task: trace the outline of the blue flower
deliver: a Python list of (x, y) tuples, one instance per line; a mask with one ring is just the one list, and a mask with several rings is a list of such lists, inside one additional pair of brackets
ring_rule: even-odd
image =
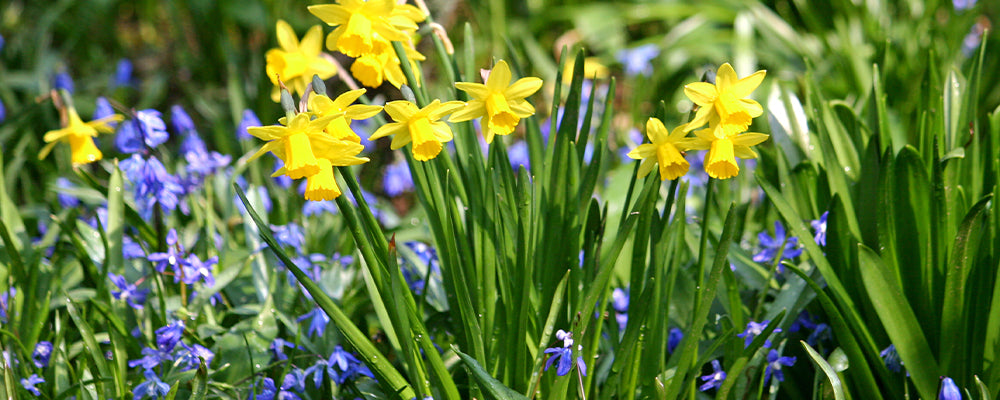
[(117, 62), (115, 73), (111, 81), (111, 87), (128, 87), (133, 85), (133, 64), (128, 58), (122, 58)]
[(186, 284), (192, 285), (201, 279), (206, 287), (214, 287), (215, 282), (211, 267), (218, 263), (218, 257), (214, 256), (203, 262), (196, 254), (189, 254), (181, 264), (181, 276), (175, 275), (175, 282), (179, 280)]
[(139, 359), (128, 361), (128, 367), (133, 368), (139, 366), (147, 370), (152, 369), (159, 365), (165, 361), (172, 360), (172, 356), (167, 352), (162, 352), (156, 349), (148, 347), (144, 347), (141, 353), (144, 356)]
[(140, 244), (136, 242), (129, 236), (126, 235), (122, 237), (123, 258), (127, 259), (146, 258), (146, 254)]
[(53, 88), (57, 90), (61, 89), (71, 94), (74, 93), (74, 81), (67, 71), (63, 71), (56, 74), (53, 78)]
[(668, 353), (673, 353), (684, 337), (683, 332), (680, 328), (674, 327), (669, 330), (668, 337)]
[(210, 368), (211, 363), (214, 358), (214, 353), (206, 347), (196, 344), (189, 346), (183, 343), (180, 343), (182, 347), (177, 358), (179, 363), (183, 364), (182, 371), (185, 371), (199, 367), (201, 360), (205, 361), (206, 368)]
[[(0, 101), (0, 123), (3, 123), (6, 117), (6, 110), (4, 105), (2, 101)], [(2, 43), (0, 43), (0, 46), (2, 46)]]
[(148, 289), (139, 290), (136, 285), (130, 283), (122, 276), (111, 273), (108, 273), (108, 276), (111, 281), (118, 289), (111, 292), (113, 296), (116, 300), (123, 300), (127, 301), (128, 305), (134, 309), (138, 310), (142, 309), (148, 293), (150, 293)]
[(149, 397), (156, 399), (162, 396), (166, 396), (170, 390), (170, 386), (161, 380), (152, 369), (147, 369), (144, 373), (146, 380), (138, 385), (133, 391), (134, 393), (134, 400), (138, 400), (145, 397)]
[[(170, 110), (171, 112), (171, 125), (175, 133), (180, 134), (188, 134), (193, 132), (197, 135), (196, 129), (193, 121), (183, 108), (181, 105), (173, 105)], [(202, 149), (204, 149), (204, 144), (202, 143)]]
[(304, 236), (303, 229), (298, 225), (290, 221), (287, 225), (270, 225), (275, 239), (280, 245), (291, 247), (295, 249), (300, 249), (304, 247), (305, 238)]
[(660, 54), (660, 48), (655, 44), (646, 44), (630, 49), (626, 49), (620, 50), (615, 57), (624, 65), (624, 71), (626, 76), (633, 76), (640, 75), (648, 76), (652, 74), (653, 68), (651, 61)]
[(799, 240), (795, 237), (790, 237), (786, 239), (786, 233), (784, 228), (780, 221), (775, 221), (775, 233), (774, 237), (769, 236), (765, 230), (758, 234), (758, 238), (762, 247), (761, 251), (753, 256), (752, 260), (759, 263), (772, 262), (777, 255), (779, 250), (783, 249), (781, 259), (791, 259), (798, 256), (802, 253), (802, 249), (797, 249)]
[(157, 349), (162, 352), (167, 353), (171, 352), (180, 341), (182, 337), (185, 327), (183, 320), (176, 320), (160, 328), (155, 331)]
[(30, 377), (21, 379), (20, 382), (23, 388), (28, 391), (32, 393), (36, 397), (41, 395), (40, 391), (34, 386), (38, 384), (46, 381), (36, 374), (32, 374)]
[(395, 197), (405, 192), (412, 191), (414, 187), (414, 183), (409, 168), (405, 162), (395, 162), (386, 166), (383, 181), (383, 188), (386, 194), (391, 197)]
[(976, 0), (952, 0), (953, 6), (956, 11), (962, 11), (974, 7), (976, 3)]
[(336, 204), (332, 201), (307, 201), (303, 206), (302, 211), (303, 215), (308, 216), (318, 215), (324, 213), (336, 214), (338, 211)]
[(176, 230), (172, 228), (168, 232), (166, 237), (167, 251), (151, 253), (148, 257), (149, 261), (155, 264), (154, 267), (159, 273), (164, 273), (169, 266), (177, 274), (184, 259), (184, 250), (183, 245), (179, 243)]
[(124, 153), (135, 153), (144, 151), (147, 148), (154, 148), (165, 142), (169, 139), (169, 134), (166, 129), (166, 123), (162, 120), (160, 111), (152, 109), (136, 111), (133, 119), (123, 122), (116, 135), (115, 142), (117, 148)]
[(152, 156), (145, 160), (137, 154), (133, 154), (131, 157), (121, 162), (120, 166), (126, 177), (133, 186), (134, 198), (143, 217), (149, 219), (152, 215), (155, 206), (160, 206), (161, 210), (168, 214), (179, 206), (186, 214), (186, 205), (180, 201), (185, 192), (179, 181), (178, 177), (168, 173), (163, 165), (159, 160)]
[(523, 166), (526, 168), (530, 168), (530, 157), (527, 142), (523, 141), (517, 141), (508, 148), (508, 156), (512, 169), (517, 170), (519, 166)]
[(817, 244), (821, 246), (825, 246), (826, 244), (827, 225), (828, 211), (825, 211), (818, 220), (814, 220), (810, 222), (811, 225), (816, 232), (814, 239)]
[(290, 389), (300, 393), (305, 390), (305, 376), (302, 370), (294, 366), (285, 376), (282, 382), (281, 387), (282, 390), (288, 390)]
[[(96, 105), (95, 110), (91, 119), (95, 120), (107, 117), (115, 114), (115, 110), (110, 103), (105, 97), (98, 97), (96, 100)], [(119, 124), (116, 122), (110, 122), (109, 126), (113, 128)]]
[(620, 288), (615, 288), (612, 293), (612, 307), (616, 312), (615, 318), (619, 326), (619, 330), (624, 330), (626, 327), (628, 318), (629, 298), (629, 292)]
[(346, 351), (338, 344), (327, 359), (321, 359), (305, 371), (305, 375), (313, 375), (314, 384), (318, 388), (322, 384), (324, 373), (338, 385), (344, 384), (347, 380), (355, 378), (362, 375), (374, 378), (372, 372), (352, 354)]
[(32, 355), (33, 364), (38, 368), (44, 368), (48, 366), (53, 349), (53, 343), (46, 341), (42, 341), (37, 343), (33, 352)]
[(701, 379), (704, 383), (698, 389), (702, 391), (706, 391), (712, 388), (717, 388), (721, 387), (727, 376), (726, 372), (722, 370), (719, 360), (712, 360), (711, 364), (713, 368), (713, 372), (709, 375), (701, 376)]
[(4, 36), (0, 35), (0, 51), (2, 51), (5, 42), (3, 37)]
[(880, 357), (882, 357), (886, 366), (890, 371), (898, 373), (903, 371), (903, 363), (900, 358), (895, 348), (894, 344), (890, 344), (887, 348), (883, 349), (880, 353)]
[(941, 386), (938, 397), (938, 400), (962, 400), (962, 395), (960, 390), (955, 383), (950, 377), (943, 377), (941, 381)]
[(331, 321), (329, 317), (321, 308), (317, 307), (296, 319), (300, 322), (306, 319), (310, 319), (309, 326), (306, 333), (311, 336), (318, 334), (319, 336), (323, 336), (327, 325)]
[(767, 357), (767, 362), (768, 362), (765, 373), (765, 386), (772, 375), (780, 382), (784, 382), (784, 375), (782, 370), (782, 366), (793, 366), (796, 361), (796, 357), (781, 357), (777, 350), (771, 349)]
[(238, 140), (248, 140), (254, 137), (248, 133), (248, 127), (257, 127), (262, 126), (262, 124), (254, 112), (250, 109), (245, 109), (242, 114), (242, 118), (237, 128), (236, 132)]
[(0, 322), (7, 323), (9, 304), (10, 300), (16, 295), (16, 290), (14, 287), (10, 287), (8, 292), (0, 293)]
[(70, 208), (77, 207), (80, 203), (79, 199), (74, 195), (65, 192), (76, 188), (68, 178), (62, 177), (58, 177), (56, 180), (56, 187), (58, 191), (57, 197), (60, 204), (63, 208)]
[[(741, 337), (745, 339), (745, 347), (748, 347), (755, 337), (761, 334), (766, 329), (770, 322), (770, 320), (766, 320), (761, 323), (749, 322), (745, 331), (737, 335), (737, 337)], [(766, 348), (771, 346), (771, 342), (769, 339), (765, 341), (764, 346)], [(771, 333), (777, 333), (782, 331), (779, 327)]]
[[(567, 375), (574, 365), (573, 352), (574, 341), (572, 338), (572, 332), (567, 332), (560, 329), (556, 333), (556, 339), (563, 341), (562, 346), (555, 346), (547, 349), (543, 352), (551, 355), (546, 362), (545, 368), (546, 372), (552, 364), (558, 360), (557, 369), (557, 375), (562, 376)], [(586, 365), (581, 354), (576, 358), (575, 363), (579, 371), (582, 375), (586, 376)], [(582, 346), (578, 346), (577, 351), (582, 352)]]
[(277, 360), (286, 360), (287, 357), (284, 352), (284, 348), (289, 348), (293, 349), (296, 348), (295, 344), (291, 342), (287, 341), (282, 338), (278, 337), (273, 340), (269, 348), (273, 356)]
[(260, 393), (258, 395), (251, 387), (250, 397), (249, 395), (248, 400), (273, 400), (276, 394), (277, 390), (276, 386), (271, 378), (265, 377), (261, 383), (262, 388)]

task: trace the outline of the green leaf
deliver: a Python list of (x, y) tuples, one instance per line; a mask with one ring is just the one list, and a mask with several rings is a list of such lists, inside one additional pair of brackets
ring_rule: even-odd
[(846, 400), (844, 390), (840, 379), (833, 367), (818, 353), (804, 341), (800, 341), (801, 345), (804, 347), (814, 364), (820, 368), (830, 381), (831, 386), (836, 400)]
[(452, 349), (461, 359), (463, 363), (468, 370), (487, 396), (491, 399), (504, 400), (527, 400), (528, 398), (521, 394), (503, 385), (501, 382), (489, 375), (477, 361), (468, 355), (460, 351), (457, 346), (452, 345)]
[(876, 311), (886, 331), (905, 365), (921, 397), (930, 399), (935, 397), (940, 370), (918, 320), (895, 278), (877, 253), (866, 246), (859, 244), (859, 258), (863, 282)]
[(104, 269), (104, 276), (109, 272), (121, 273), (124, 268), (124, 263), (122, 246), (124, 226), (124, 208), (123, 195), (125, 190), (121, 171), (116, 163), (113, 168), (108, 185), (107, 200), (107, 248)]

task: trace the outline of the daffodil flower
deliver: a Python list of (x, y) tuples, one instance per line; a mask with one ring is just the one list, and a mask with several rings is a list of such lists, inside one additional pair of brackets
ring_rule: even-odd
[(685, 93), (689, 99), (700, 107), (694, 118), (688, 125), (692, 129), (700, 127), (707, 123), (711, 126), (718, 126), (728, 136), (745, 131), (750, 125), (752, 118), (762, 115), (763, 109), (758, 102), (746, 98), (760, 85), (766, 74), (765, 70), (757, 71), (752, 75), (739, 79), (731, 64), (725, 63), (718, 69), (715, 84), (703, 82), (692, 83), (685, 86)]
[[(332, 200), (340, 196), (342, 192), (336, 182), (333, 172), (333, 166), (343, 166), (358, 165), (369, 161), (368, 157), (356, 157), (364, 149), (363, 145), (352, 141), (333, 139), (326, 135), (317, 136), (313, 135), (311, 142), (315, 151), (318, 170), (315, 174), (307, 176), (306, 190), (304, 196), (306, 200), (315, 201)], [(281, 168), (271, 176), (279, 176), (286, 173), (286, 168)]]
[(443, 143), (453, 140), (452, 131), (447, 123), (438, 120), (464, 106), (464, 102), (456, 101), (451, 101), (443, 103), (436, 99), (432, 103), (421, 109), (409, 101), (393, 101), (386, 104), (385, 110), (395, 122), (389, 123), (381, 127), (370, 136), (369, 141), (384, 137), (394, 135), (390, 148), (395, 150), (413, 142), (412, 153), (415, 160), (422, 161), (427, 161), (437, 156), (443, 148)]
[(262, 140), (268, 141), (249, 160), (253, 160), (267, 152), (271, 152), (285, 163), (284, 173), (292, 179), (298, 179), (316, 174), (320, 171), (320, 166), (315, 155), (312, 140), (327, 135), (322, 131), (336, 117), (332, 115), (311, 120), (309, 115), (305, 113), (296, 114), (286, 126), (275, 126), (255, 127), (247, 128), (250, 134)]
[(337, 27), (327, 36), (326, 43), (328, 49), (338, 51), (355, 58), (373, 52), (377, 36), (386, 41), (395, 41), (408, 42), (410, 39), (406, 32), (415, 32), (417, 28), (416, 23), (423, 21), (426, 17), (419, 9), (411, 5), (400, 5), (394, 0), (341, 0), (339, 4), (312, 5), (308, 7), (310, 12), (328, 24)]
[(43, 159), (50, 153), (55, 144), (61, 141), (65, 141), (69, 143), (71, 150), (71, 160), (74, 165), (91, 163), (102, 159), (102, 152), (95, 146), (94, 139), (100, 133), (112, 133), (113, 129), (110, 124), (123, 121), (123, 115), (115, 114), (85, 123), (80, 118), (74, 107), (70, 106), (66, 108), (67, 114), (67, 125), (61, 129), (48, 131), (43, 138), (46, 144), (39, 153), (38, 159)]
[(329, 60), (322, 56), (322, 28), (318, 25), (312, 27), (303, 38), (299, 41), (290, 25), (282, 20), (278, 20), (276, 28), (278, 41), (280, 48), (268, 50), (265, 55), (266, 61), (266, 73), (274, 85), (271, 96), (274, 101), (280, 101), (279, 78), (291, 90), (300, 95), (304, 94), (307, 86), (311, 81), (313, 76), (317, 75), (322, 79), (331, 78), (337, 71), (336, 66)]
[(508, 135), (513, 132), (520, 120), (534, 114), (535, 110), (525, 99), (539, 90), (543, 84), (542, 80), (536, 77), (528, 77), (522, 78), (511, 84), (511, 70), (505, 61), (500, 60), (496, 64), (486, 80), (485, 84), (461, 82), (455, 84), (456, 88), (465, 91), (472, 98), (463, 110), (457, 112), (449, 118), (450, 122), (460, 122), (482, 117), (483, 132), (486, 143), (491, 143), (496, 135)]
[(689, 165), (681, 152), (687, 149), (688, 144), (691, 140), (685, 138), (687, 132), (684, 125), (676, 127), (669, 134), (663, 123), (658, 118), (648, 118), (646, 125), (646, 133), (652, 143), (642, 144), (629, 152), (626, 156), (641, 161), (638, 172), (638, 177), (643, 178), (653, 170), (654, 166), (658, 165), (661, 180), (673, 180), (687, 173)]
[[(384, 81), (388, 81), (394, 86), (398, 88), (407, 83), (406, 78), (402, 70), (400, 60), (389, 42), (382, 39), (376, 35), (372, 52), (361, 54), (353, 63), (350, 69), (352, 74), (362, 85), (373, 88), (381, 86)], [(403, 42), (407, 61), (411, 64), (411, 68), (416, 69), (416, 61), (422, 61), (426, 58), (414, 49), (407, 42)], [(419, 80), (419, 74), (415, 78)]]
[(744, 159), (752, 159), (758, 156), (750, 147), (766, 140), (769, 136), (762, 133), (750, 132), (734, 135), (722, 135), (720, 130), (713, 127), (694, 131), (697, 137), (689, 139), (686, 143), (688, 150), (709, 150), (705, 157), (704, 163), (706, 172), (713, 178), (726, 179), (736, 176), (739, 172), (739, 168), (736, 162), (736, 157)]
[(359, 97), (365, 93), (366, 89), (358, 89), (343, 93), (334, 100), (327, 96), (314, 94), (309, 98), (308, 107), (311, 113), (318, 117), (335, 116), (326, 127), (325, 131), (335, 139), (346, 140), (356, 143), (360, 143), (360, 137), (350, 128), (350, 121), (370, 118), (381, 112), (382, 106), (353, 104)]

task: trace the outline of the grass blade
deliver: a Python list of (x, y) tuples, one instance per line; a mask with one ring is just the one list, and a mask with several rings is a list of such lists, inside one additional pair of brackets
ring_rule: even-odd
[(836, 400), (846, 400), (842, 383), (837, 373), (829, 363), (818, 353), (804, 341), (800, 341), (801, 345), (804, 347), (811, 359), (823, 372), (828, 377)]

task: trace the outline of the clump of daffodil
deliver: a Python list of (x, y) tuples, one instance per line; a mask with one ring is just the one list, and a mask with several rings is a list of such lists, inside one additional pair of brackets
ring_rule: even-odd
[(352, 120), (361, 120), (373, 117), (382, 110), (382, 106), (353, 104), (359, 97), (365, 93), (366, 89), (357, 89), (340, 94), (335, 100), (325, 95), (313, 93), (309, 98), (308, 103), (309, 111), (317, 117), (335, 116), (324, 129), (326, 133), (335, 139), (350, 141), (356, 143), (360, 143), (360, 137), (351, 129), (350, 124)]
[(686, 144), (689, 150), (709, 150), (705, 157), (704, 164), (705, 170), (711, 177), (719, 179), (726, 179), (736, 176), (740, 170), (736, 161), (736, 157), (744, 159), (752, 159), (758, 156), (750, 147), (759, 144), (768, 138), (767, 134), (752, 132), (745, 132), (733, 135), (726, 135), (723, 130), (717, 127), (711, 127), (695, 131), (696, 137), (689, 140)]
[(63, 95), (67, 100), (65, 120), (66, 124), (63, 128), (46, 132), (43, 139), (47, 144), (39, 153), (38, 158), (43, 160), (57, 143), (63, 141), (68, 142), (70, 146), (72, 164), (77, 165), (91, 163), (102, 159), (102, 153), (95, 145), (94, 138), (101, 133), (110, 133), (114, 131), (110, 124), (123, 121), (124, 117), (119, 114), (115, 114), (88, 122), (84, 123), (71, 103), (68, 95)]
[(423, 108), (417, 107), (414, 103), (403, 100), (389, 102), (385, 106), (385, 110), (395, 122), (389, 123), (379, 128), (370, 136), (369, 141), (388, 136), (394, 136), (390, 147), (394, 150), (399, 149), (409, 143), (413, 142), (412, 153), (415, 160), (425, 161), (435, 158), (442, 150), (443, 144), (453, 139), (452, 131), (447, 123), (438, 120), (464, 106), (464, 102), (456, 101), (451, 101), (443, 103), (436, 99), (432, 103)]
[(496, 135), (507, 135), (513, 132), (521, 119), (533, 115), (535, 111), (534, 107), (526, 101), (527, 97), (533, 94), (542, 87), (543, 81), (536, 77), (524, 77), (511, 84), (511, 70), (505, 61), (499, 60), (483, 84), (461, 82), (454, 84), (457, 88), (466, 92), (472, 98), (463, 110), (457, 112), (450, 117), (449, 121), (454, 122), (467, 121), (476, 118), (482, 117), (483, 134), (487, 143), (491, 143)]
[[(314, 142), (326, 136), (324, 129), (336, 117), (334, 115), (313, 119), (306, 113), (299, 113), (284, 121), (287, 126), (268, 126), (248, 128), (248, 133), (262, 140), (267, 141), (248, 161), (270, 152), (283, 161), (285, 165), (282, 174), (286, 175), (293, 179), (298, 179), (314, 175), (321, 171), (314, 147)], [(330, 141), (334, 140), (331, 136)]]
[(399, 4), (394, 0), (343, 0), (338, 3), (308, 6), (310, 12), (328, 24), (337, 27), (326, 38), (327, 49), (337, 51), (356, 59), (351, 67), (351, 74), (366, 87), (378, 87), (386, 80), (398, 88), (407, 82), (400, 66), (401, 61), (391, 45), (393, 41), (402, 42), (408, 62), (415, 65), (415, 61), (422, 61), (425, 57), (414, 49), (412, 39), (417, 29), (417, 23), (426, 19), (426, 15), (413, 5)]
[[(333, 200), (343, 194), (334, 178), (333, 166), (343, 166), (358, 165), (369, 161), (368, 157), (356, 157), (365, 147), (359, 143), (347, 140), (336, 139), (324, 134), (310, 136), (310, 143), (315, 154), (318, 167), (317, 172), (306, 177), (307, 181), (304, 199), (311, 201)], [(287, 173), (287, 163), (286, 166), (276, 171), (272, 176), (280, 176)], [(274, 154), (281, 158), (280, 150)]]
[(682, 152), (688, 149), (691, 139), (687, 139), (686, 125), (682, 125), (675, 128), (668, 134), (667, 130), (663, 123), (657, 118), (648, 118), (646, 125), (646, 133), (651, 143), (642, 144), (627, 153), (628, 157), (641, 161), (638, 172), (638, 177), (642, 178), (649, 174), (655, 166), (659, 166), (660, 180), (674, 180), (687, 173), (689, 165)]
[(331, 78), (337, 71), (336, 66), (328, 59), (322, 56), (322, 28), (318, 25), (312, 27), (303, 38), (299, 41), (290, 25), (283, 20), (279, 20), (276, 27), (277, 37), (280, 48), (271, 49), (266, 52), (266, 72), (269, 78), (275, 86), (272, 91), (272, 99), (276, 102), (280, 100), (278, 79), (284, 82), (291, 91), (299, 95), (304, 95), (308, 84), (314, 75), (318, 75), (322, 79)]
[(692, 127), (699, 127), (707, 123), (711, 126), (716, 126), (724, 131), (725, 135), (733, 135), (747, 130), (753, 118), (760, 116), (764, 111), (758, 102), (747, 98), (761, 83), (767, 71), (761, 70), (739, 80), (731, 64), (725, 63), (717, 71), (715, 84), (704, 82), (691, 83), (685, 86), (685, 94), (689, 99), (700, 107), (693, 120), (688, 125)]

